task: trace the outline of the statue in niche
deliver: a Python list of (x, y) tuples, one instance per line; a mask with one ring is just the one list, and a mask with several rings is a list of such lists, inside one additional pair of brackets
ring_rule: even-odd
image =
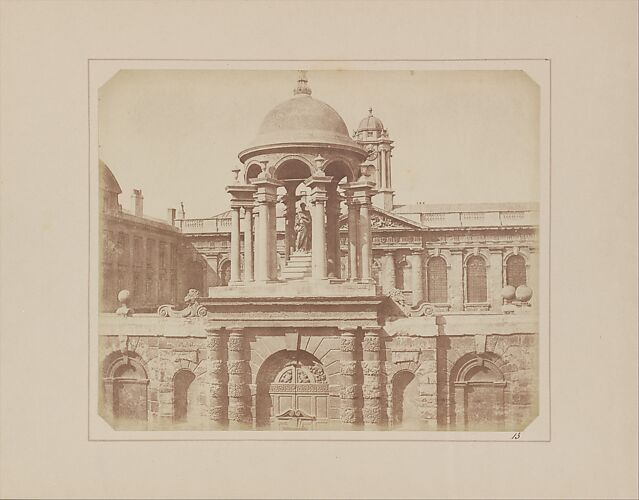
[(301, 253), (308, 253), (311, 249), (311, 233), (312, 229), (311, 226), (312, 220), (310, 212), (306, 208), (306, 204), (302, 202), (298, 211), (295, 217), (295, 223), (294, 227), (295, 235), (295, 251)]

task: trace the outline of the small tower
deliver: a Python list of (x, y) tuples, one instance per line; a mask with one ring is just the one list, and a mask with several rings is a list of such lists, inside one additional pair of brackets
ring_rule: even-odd
[(362, 119), (358, 127), (354, 132), (353, 137), (369, 154), (368, 159), (368, 163), (372, 163), (376, 168), (375, 180), (378, 193), (373, 198), (373, 203), (377, 206), (387, 211), (392, 211), (394, 204), (394, 191), (392, 188), (392, 175), (391, 161), (393, 145), (393, 141), (389, 139), (388, 133), (380, 119), (374, 116), (371, 107), (368, 116)]

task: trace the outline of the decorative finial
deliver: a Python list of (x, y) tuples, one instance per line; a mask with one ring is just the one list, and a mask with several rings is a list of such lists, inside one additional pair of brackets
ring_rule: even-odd
[(318, 154), (314, 159), (316, 165), (317, 173), (317, 174), (321, 175), (325, 175), (324, 173), (326, 160), (320, 155), (322, 154)]
[(312, 92), (310, 87), (308, 85), (308, 80), (306, 75), (306, 71), (300, 69), (297, 83), (297, 85), (293, 92), (295, 96), (301, 94), (310, 96)]
[(369, 106), (368, 110), (369, 114), (369, 116), (373, 116), (373, 110), (372, 106)]
[(239, 167), (234, 167), (231, 171), (233, 174), (233, 179), (232, 179), (234, 183), (239, 183), (239, 174), (241, 170)]
[(267, 160), (263, 160), (259, 162), (261, 165), (261, 172), (258, 176), (258, 178), (263, 179), (269, 177), (268, 168), (269, 161)]

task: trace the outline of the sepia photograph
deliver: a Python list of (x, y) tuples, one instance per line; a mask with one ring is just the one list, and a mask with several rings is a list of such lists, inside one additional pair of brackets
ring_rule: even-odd
[(539, 413), (539, 300), (547, 294), (539, 289), (540, 221), (540, 85), (522, 70), (311, 70), (121, 70), (98, 89), (98, 111), (99, 225), (98, 414), (115, 430), (205, 430), (524, 431)]

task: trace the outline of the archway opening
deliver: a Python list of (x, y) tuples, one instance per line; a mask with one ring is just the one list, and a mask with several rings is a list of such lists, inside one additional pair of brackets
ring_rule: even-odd
[(295, 180), (302, 182), (311, 176), (311, 171), (309, 166), (300, 160), (296, 159), (290, 159), (278, 166), (275, 173), (275, 178), (280, 181), (289, 180)]
[(175, 375), (173, 381), (173, 390), (174, 394), (173, 405), (173, 419), (175, 423), (186, 422), (193, 407), (194, 401), (190, 401), (190, 396), (192, 396), (192, 391), (188, 390), (190, 389), (195, 378), (195, 376), (190, 370), (179, 370)]
[(256, 422), (258, 429), (300, 430), (321, 428), (328, 423), (328, 381), (322, 365), (316, 357), (305, 351), (280, 351), (272, 355), (264, 362), (257, 375), (256, 382), (257, 395), (256, 404)]
[(254, 163), (250, 165), (249, 166), (246, 171), (246, 184), (250, 183), (253, 179), (256, 179), (261, 172), (261, 168), (259, 164)]
[(393, 426), (397, 428), (407, 427), (419, 424), (419, 416), (417, 403), (418, 401), (418, 386), (414, 373), (403, 370), (394, 375), (392, 380), (393, 394)]

